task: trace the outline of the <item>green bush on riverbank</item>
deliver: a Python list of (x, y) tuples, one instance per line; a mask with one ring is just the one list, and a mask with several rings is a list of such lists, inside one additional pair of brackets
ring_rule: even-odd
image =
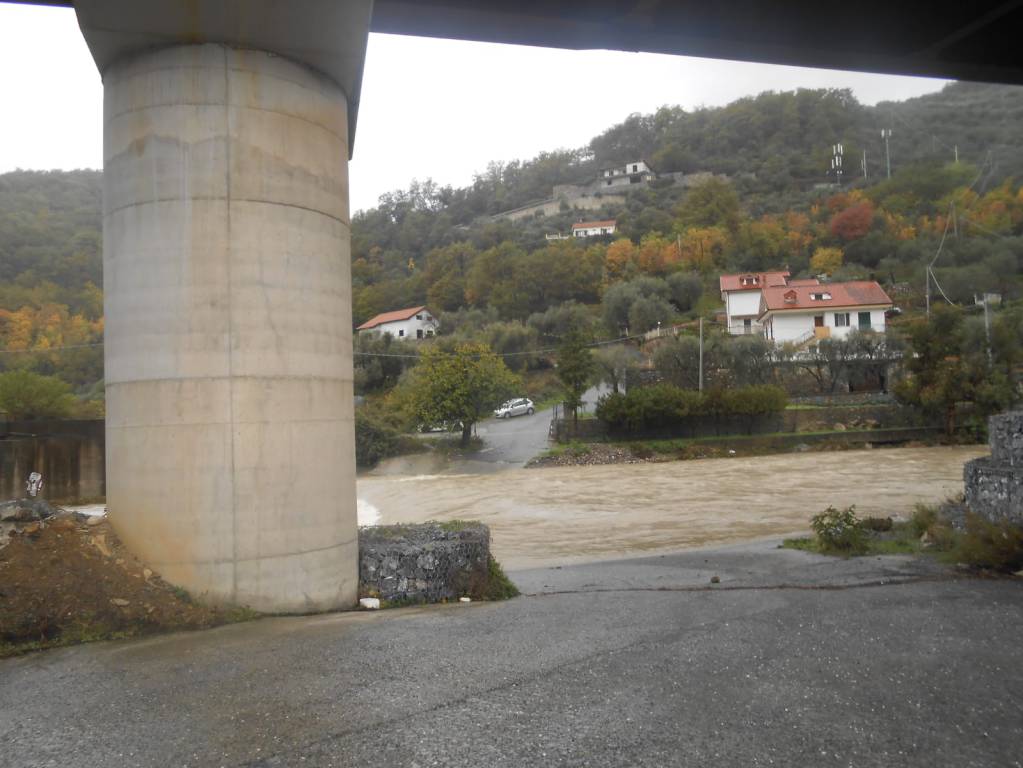
[(669, 384), (659, 384), (652, 386), (633, 389), (626, 393), (613, 393), (602, 398), (596, 408), (596, 416), (605, 421), (614, 433), (638, 433), (651, 430), (681, 427), (692, 419), (700, 417), (737, 418), (750, 427), (756, 418), (784, 411), (787, 404), (787, 395), (781, 388), (769, 385), (756, 385), (731, 389), (717, 389), (702, 393), (694, 390), (685, 390)]
[(781, 547), (823, 554), (845, 556), (931, 553), (948, 562), (961, 563), (975, 568), (1000, 572), (1014, 572), (1023, 567), (1023, 528), (1006, 521), (991, 522), (978, 515), (967, 512), (964, 526), (958, 528), (936, 507), (918, 504), (908, 521), (893, 521), (889, 518), (858, 518), (853, 507), (838, 511), (831, 507), (810, 519), (815, 536), (785, 539)]

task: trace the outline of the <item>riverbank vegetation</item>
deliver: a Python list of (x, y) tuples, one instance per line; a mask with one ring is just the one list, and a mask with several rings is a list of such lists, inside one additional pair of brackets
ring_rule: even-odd
[(859, 518), (853, 506), (841, 510), (831, 507), (810, 519), (813, 536), (785, 539), (781, 547), (821, 554), (847, 557), (856, 556), (904, 554), (913, 555), (930, 554), (945, 562), (963, 564), (974, 568), (996, 572), (1013, 573), (1023, 568), (1023, 528), (1008, 521), (993, 522), (964, 509), (961, 500), (954, 500), (942, 506), (917, 505), (908, 520), (871, 517)]

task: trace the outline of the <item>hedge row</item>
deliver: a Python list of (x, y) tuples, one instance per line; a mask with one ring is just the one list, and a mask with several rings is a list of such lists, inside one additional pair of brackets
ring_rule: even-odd
[(702, 393), (692, 390), (685, 390), (669, 384), (658, 384), (653, 386), (632, 389), (627, 393), (614, 393), (601, 398), (596, 409), (596, 415), (607, 424), (613, 432), (638, 433), (682, 427), (701, 417), (711, 417), (717, 419), (738, 419), (749, 427), (756, 418), (784, 411), (787, 404), (787, 395), (783, 389), (769, 385), (758, 385), (729, 389), (716, 389)]

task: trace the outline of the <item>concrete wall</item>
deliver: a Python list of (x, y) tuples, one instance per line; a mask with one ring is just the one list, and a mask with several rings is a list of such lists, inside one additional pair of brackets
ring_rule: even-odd
[(598, 210), (607, 205), (624, 205), (626, 198), (619, 194), (606, 194), (598, 197), (594, 195), (584, 195), (576, 197), (553, 198), (494, 215), (493, 219), (514, 221), (532, 217), (539, 213), (545, 216), (552, 216), (561, 212), (561, 207), (563, 202), (573, 210)]
[(357, 547), (355, 502), (346, 97), (332, 81), (279, 55), (222, 45), (183, 45), (119, 60), (104, 72), (104, 284), (106, 300), (107, 498), (111, 521), (127, 546), (168, 580), (212, 601), (246, 604), (263, 611), (314, 611), (353, 605), (357, 594)]
[(0, 422), (0, 500), (18, 498), (26, 495), (25, 483), (30, 473), (36, 470), (42, 474), (44, 485), (41, 497), (56, 503), (69, 504), (101, 500), (105, 497), (104, 422), (100, 421), (46, 421)]
[(726, 312), (730, 318), (746, 316), (757, 317), (760, 313), (761, 290), (757, 290), (733, 292), (731, 291), (726, 293)]

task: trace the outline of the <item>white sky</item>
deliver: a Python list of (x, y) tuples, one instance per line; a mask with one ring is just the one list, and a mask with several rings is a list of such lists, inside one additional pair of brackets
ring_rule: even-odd
[[(941, 89), (942, 80), (819, 70), (661, 55), (598, 51), (582, 52), (371, 34), (365, 70), (354, 158), (350, 166), (352, 211), (372, 207), (381, 193), (406, 187), (413, 178), (464, 187), (492, 160), (527, 159), (544, 150), (584, 146), (589, 139), (635, 112), (648, 113), (667, 103), (688, 107), (724, 105), (740, 97), (768, 90), (789, 90), (801, 87), (849, 87), (862, 103), (908, 98)], [(0, 173), (15, 169), (98, 168), (102, 163), (102, 84), (70, 9), (0, 4)]]

